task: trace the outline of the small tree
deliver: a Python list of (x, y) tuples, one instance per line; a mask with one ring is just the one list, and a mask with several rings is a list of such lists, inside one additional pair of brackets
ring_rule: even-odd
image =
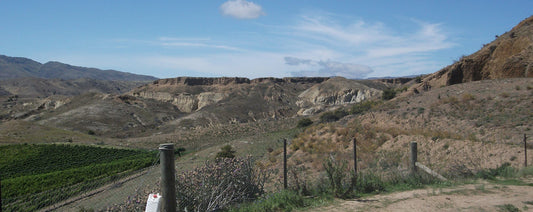
[(299, 120), (297, 126), (297, 127), (301, 127), (300, 128), (309, 126), (314, 123), (313, 122), (311, 119), (307, 118), (302, 118), (304, 119)]
[(384, 100), (388, 100), (392, 99), (396, 96), (396, 92), (395, 90), (391, 88), (386, 88), (388, 89), (383, 90), (382, 99)]
[(334, 122), (339, 120), (348, 114), (346, 111), (342, 110), (337, 110), (333, 112), (327, 112), (323, 113), (320, 117), (320, 121), (323, 123), (330, 122)]
[(217, 153), (216, 158), (234, 158), (235, 156), (235, 152), (237, 152), (233, 150), (231, 145), (226, 145), (222, 147), (220, 152)]

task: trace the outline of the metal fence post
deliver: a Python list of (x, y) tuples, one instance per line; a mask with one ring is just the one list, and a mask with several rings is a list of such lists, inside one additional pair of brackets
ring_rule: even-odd
[(287, 140), (285, 139), (283, 139), (284, 145), (284, 152), (283, 159), (284, 157), (283, 162), (284, 176), (284, 189), (286, 189), (288, 188), (287, 173)]
[(524, 156), (525, 158), (524, 163), (524, 167), (527, 167), (527, 138), (525, 133), (524, 136), (524, 140), (523, 138), (524, 144)]
[(357, 150), (356, 143), (356, 138), (353, 138), (353, 152), (354, 168), (354, 179), (357, 179), (357, 155), (356, 148)]
[(416, 163), (417, 161), (417, 143), (416, 141), (412, 141), (410, 144), (410, 170), (412, 175), (415, 175), (417, 171)]
[(170, 143), (168, 144), (161, 144), (159, 147), (160, 154), (161, 176), (161, 187), (163, 203), (163, 211), (170, 212), (176, 212), (176, 198), (175, 177), (175, 173), (174, 150), (174, 144)]
[(356, 143), (356, 139), (354, 136), (353, 141), (353, 151), (354, 169), (354, 174), (352, 178), (352, 182), (351, 187), (352, 185), (352, 192), (355, 189), (357, 181), (357, 150)]

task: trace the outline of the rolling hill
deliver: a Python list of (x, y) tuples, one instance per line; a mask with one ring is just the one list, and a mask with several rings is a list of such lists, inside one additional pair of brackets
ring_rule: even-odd
[(157, 79), (157, 78), (150, 76), (134, 74), (112, 70), (102, 70), (94, 68), (89, 68), (70, 65), (58, 62), (48, 62), (43, 64), (27, 58), (17, 57), (11, 57), (3, 55), (0, 55), (0, 80), (14, 79), (19, 78), (27, 78), (60, 79), (68, 80), (71, 79), (87, 78), (99, 80), (124, 81), (152, 81)]

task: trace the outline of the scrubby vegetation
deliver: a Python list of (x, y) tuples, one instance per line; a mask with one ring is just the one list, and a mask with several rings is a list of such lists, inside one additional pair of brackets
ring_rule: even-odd
[(269, 173), (256, 166), (252, 158), (219, 158), (213, 161), (208, 161), (203, 165), (193, 170), (177, 175), (176, 184), (177, 203), (180, 211), (213, 211), (227, 208), (231, 204), (253, 200), (264, 193), (264, 185)]
[(341, 109), (333, 111), (329, 112), (326, 112), (322, 114), (321, 113), (320, 120), (323, 123), (331, 122), (334, 122), (339, 120), (348, 114), (347, 112)]
[(309, 126), (314, 123), (313, 122), (311, 119), (307, 118), (302, 118), (304, 119), (299, 120), (297, 126), (298, 127), (300, 128)]
[(221, 150), (217, 153), (216, 158), (234, 158), (235, 156), (235, 151), (233, 149), (231, 145), (226, 145), (222, 147)]
[(361, 114), (368, 111), (374, 107), (380, 104), (380, 102), (369, 100), (371, 101), (366, 101), (356, 104), (354, 104), (350, 110), (350, 114)]
[(384, 90), (383, 89), (382, 99), (384, 100), (388, 100), (393, 99), (396, 95), (396, 90), (392, 88), (388, 88)]
[[(358, 172), (355, 184), (353, 184), (353, 171), (347, 168), (347, 161), (336, 161), (332, 158), (325, 161), (326, 176), (324, 176), (309, 182), (299, 182), (300, 186), (295, 185), (289, 186), (289, 189), (266, 194), (252, 202), (248, 202), (235, 205), (228, 210), (231, 211), (289, 211), (309, 207), (314, 207), (329, 204), (333, 201), (334, 197), (345, 198), (355, 198), (374, 194), (408, 190), (430, 186), (434, 188), (439, 188), (476, 181), (472, 181), (441, 181), (423, 173), (423, 172), (413, 175), (407, 173), (395, 172), (386, 173), (367, 170)], [(485, 179), (492, 179), (496, 184), (513, 185), (527, 185), (518, 178), (533, 175), (533, 168), (527, 168), (520, 170), (511, 167), (506, 163), (494, 169), (487, 169), (479, 170), (478, 174), (467, 178), (468, 180)], [(307, 186), (302, 190), (302, 185)]]

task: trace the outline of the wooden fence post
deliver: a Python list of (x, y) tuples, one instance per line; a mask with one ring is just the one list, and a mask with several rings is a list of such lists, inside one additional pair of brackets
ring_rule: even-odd
[(176, 198), (175, 177), (175, 173), (174, 150), (174, 144), (170, 143), (168, 144), (161, 144), (159, 147), (160, 154), (161, 176), (161, 185), (163, 205), (163, 211), (170, 212), (176, 212)]
[(524, 136), (524, 140), (523, 138), (524, 144), (524, 156), (525, 158), (524, 163), (524, 167), (527, 167), (527, 138), (525, 133)]
[(357, 150), (356, 145), (356, 138), (353, 138), (353, 152), (354, 168), (354, 177), (356, 180), (357, 176), (357, 155), (356, 148)]
[(284, 189), (286, 189), (288, 188), (287, 173), (288, 173), (287, 168), (287, 140), (285, 139), (283, 139), (284, 146), (283, 163), (284, 185)]
[(413, 141), (410, 144), (410, 170), (412, 175), (415, 175), (417, 171), (416, 163), (417, 161), (417, 142)]
[(353, 141), (353, 152), (354, 168), (354, 175), (352, 181), (352, 190), (355, 189), (357, 181), (357, 160), (356, 143), (356, 139), (354, 136)]

